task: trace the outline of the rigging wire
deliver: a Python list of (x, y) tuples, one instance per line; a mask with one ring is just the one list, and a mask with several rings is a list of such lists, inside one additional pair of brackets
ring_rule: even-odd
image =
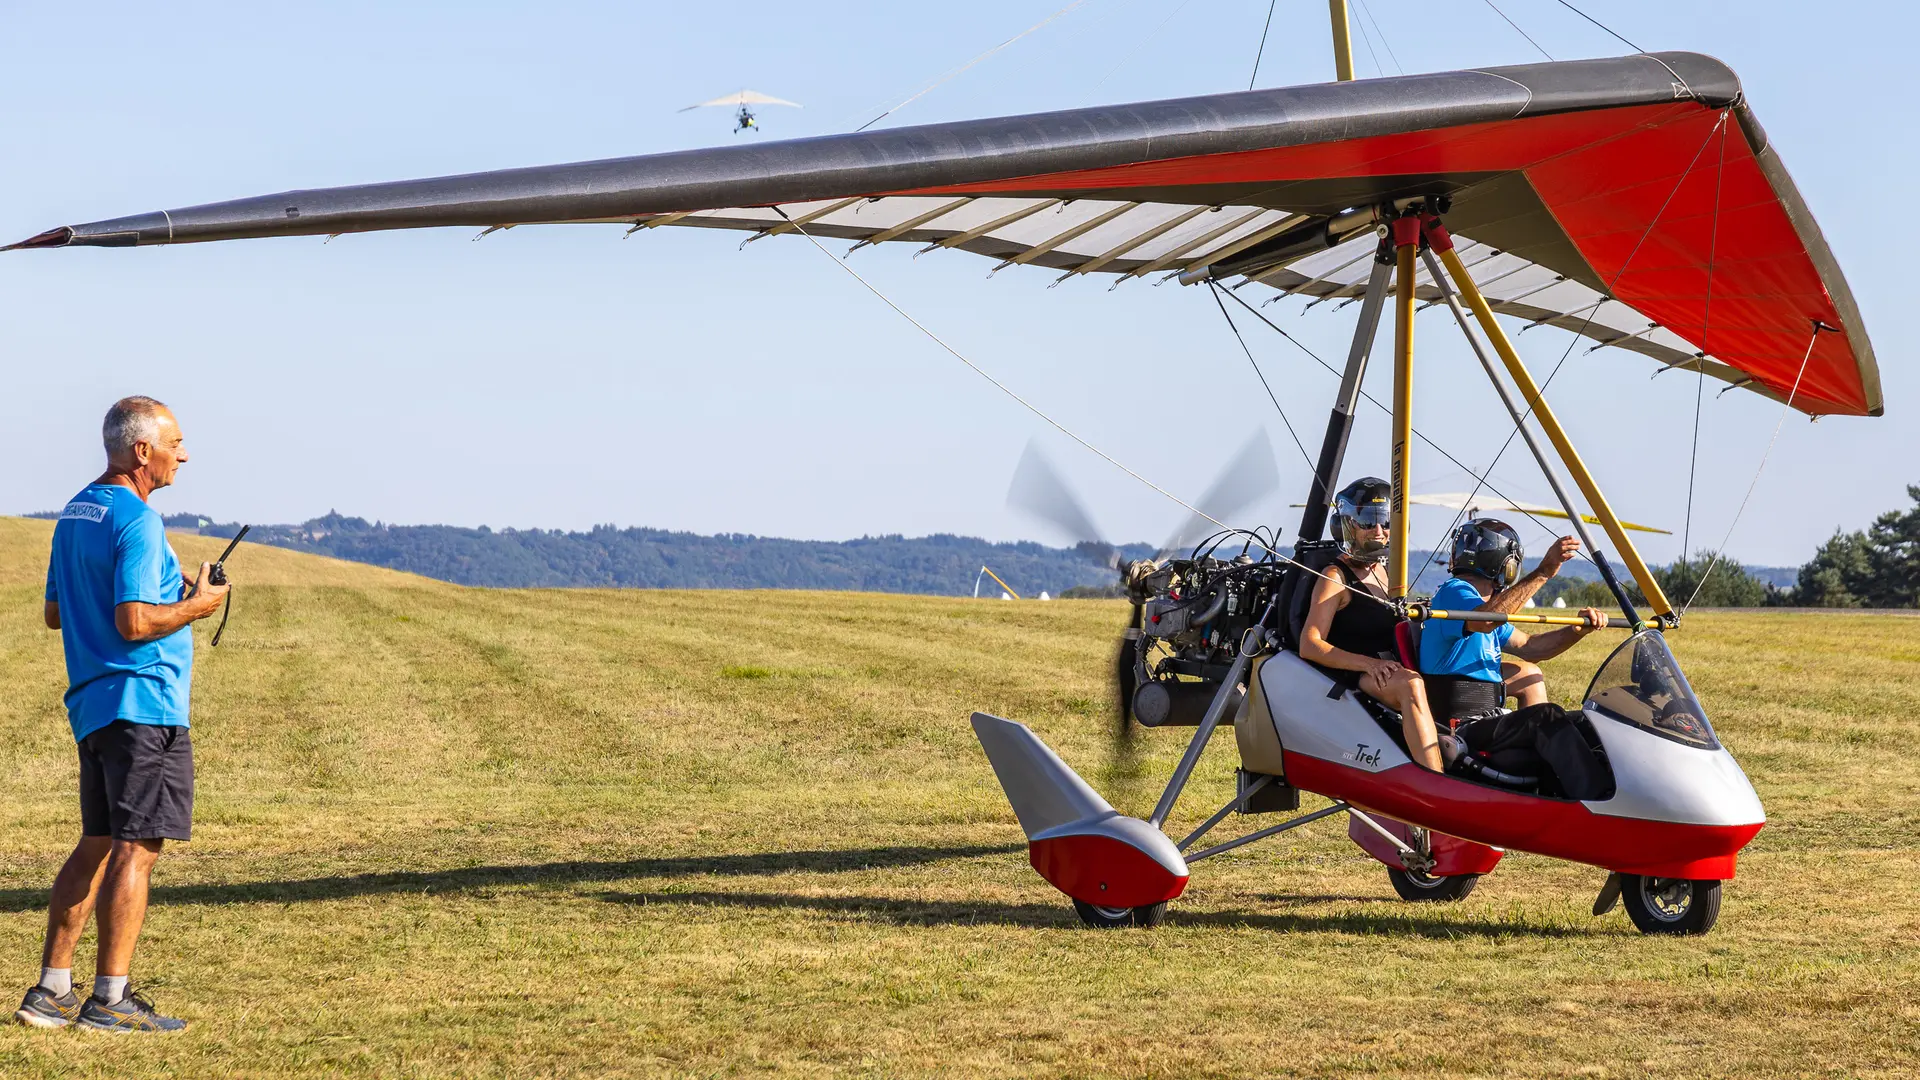
[(1812, 333), (1804, 356), (1789, 393), (1784, 400), (1782, 410), (1770, 439), (1744, 497), (1724, 537), (1708, 567), (1680, 612), (1683, 616), (1698, 596), (1718, 563), (1749, 502), (1774, 447), (1802, 380), (1821, 331), (1834, 329), (1814, 319)]
[(1371, 11), (1365, 0), (1357, 0), (1365, 18), (1373, 24), (1375, 34), (1379, 37), (1381, 44), (1388, 52), (1390, 58), (1395, 65), (1397, 73), (1404, 75), (1404, 69), (1398, 60), (1383, 30)]
[[(794, 221), (780, 205), (771, 208), (788, 222), (832, 263), (851, 276), (868, 291), (946, 352), (1022, 407), (1073, 441), (1168, 500), (1222, 529), (1233, 530), (1228, 525), (1150, 480), (1067, 427), (975, 363), (910, 314), (868, 281), (846, 261), (833, 256), (806, 227)], [(1365, 590), (1356, 588), (1280, 553), (1275, 547), (1262, 544), (1266, 552), (1275, 559), (1325, 580), (1334, 581), (1352, 593), (1394, 610), (1394, 604)]]
[(1505, 22), (1525, 39), (1550, 62), (1554, 61), (1554, 57), (1513, 20), (1508, 16), (1491, 0), (1484, 0), (1487, 6), (1495, 12)]
[[(1611, 298), (1614, 288), (1661, 220), (1715, 135), (1722, 133), (1730, 115), (1730, 110), (1723, 110), (1687, 167), (1681, 174), (1667, 197), (1606, 287), (1607, 298)], [(1533, 415), (1537, 403), (1543, 401), (1545, 393), (1566, 363), (1573, 349), (1590, 326), (1599, 305), (1595, 305), (1585, 316), (1580, 329), (1571, 335), (1565, 352), (1540, 386), (1537, 395), (1529, 402), (1514, 430), (1510, 432), (1485, 473), (1490, 476), (1519, 433), (1519, 426)], [(1457, 515), (1449, 530), (1457, 526), (1460, 519)], [(1468, 499), (1478, 494), (1477, 486)]]
[(1579, 15), (1584, 19), (1634, 50), (1637, 53), (1644, 53), (1645, 50), (1580, 9), (1575, 6), (1567, 0), (1557, 0), (1562, 6)]
[(949, 81), (955, 78), (997, 53), (1084, 5), (1092, 0), (1075, 0), (1042, 21), (1011, 37), (963, 64), (944, 73), (918, 91), (859, 126), (854, 132), (862, 131)]
[(1384, 77), (1384, 70), (1373, 47), (1372, 41), (1366, 29), (1366, 23), (1364, 19), (1355, 21), (1355, 25), (1360, 29), (1362, 38), (1375, 67), (1377, 76)]
[(1690, 548), (1690, 534), (1698, 456), (1699, 436), (1705, 378), (1704, 361), (1699, 366), (1699, 378), (1697, 383), (1692, 442), (1683, 540), (1682, 563), (1688, 562)]
[(1303, 444), (1255, 359), (1243, 336), (1225, 307), (1220, 295), (1220, 288), (1216, 282), (1209, 280), (1209, 285), (1220, 311), (1278, 413), (1307, 466), (1310, 475), (1316, 471), (1317, 466)]
[[(1445, 458), (1457, 468), (1482, 483), (1497, 496), (1510, 502), (1514, 501), (1494, 486), (1490, 478), (1479, 474), (1416, 427), (1412, 432), (1425, 445)], [(1334, 367), (1250, 305), (1231, 290), (1223, 290), (1224, 295), (1234, 299), (1272, 329), (1304, 352), (1324, 369), (1336, 376), (1342, 376), (1342, 372)], [(1392, 412), (1389, 407), (1362, 389), (1360, 396), (1383, 412)], [(1524, 510), (1520, 510), (1536, 525), (1551, 532), (1539, 518)], [(1408, 580), (1419, 579), (1417, 574)]]
[(1152, 34), (1138, 43), (1093, 84), (1092, 89), (1096, 90), (1115, 74), (1147, 45), (1160, 39), (1161, 31), (1193, 1), (1182, 0), (1156, 27)]
[(1247, 89), (1251, 91), (1254, 87), (1264, 53), (1264, 49), (1270, 29), (1272, 19), (1278, 0), (1270, 0), (1269, 10), (1267, 14), (1260, 41)]
[(1702, 334), (1699, 351), (1696, 360), (1699, 376), (1697, 384), (1683, 541), (1682, 564), (1687, 561), (1690, 550), (1690, 531), (1696, 480), (1701, 413), (1705, 377), (1705, 357), (1710, 351), (1711, 310), (1717, 262), (1717, 238), (1722, 200), (1727, 142), (1727, 125), (1721, 125), (1720, 161), (1717, 171), (1710, 240)]

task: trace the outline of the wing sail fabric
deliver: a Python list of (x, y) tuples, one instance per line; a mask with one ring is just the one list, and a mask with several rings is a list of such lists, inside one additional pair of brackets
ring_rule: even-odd
[(1696, 54), (1670, 53), (1298, 87), (372, 185), (285, 193), (53, 229), (15, 247), (120, 246), (427, 227), (616, 222), (632, 228), (718, 228), (764, 237), (804, 231), (817, 238), (967, 250), (997, 263), (1127, 280), (1162, 274), (1210, 275), (1258, 293), (1303, 296), (1336, 306), (1358, 294), (1374, 241), (1354, 213), (1398, 199), (1448, 197), (1447, 223), (1496, 310), (1532, 325), (1563, 326), (1595, 341), (1782, 399), (1807, 413), (1879, 414), (1882, 400), (1871, 347), (1839, 267), (1724, 65)]

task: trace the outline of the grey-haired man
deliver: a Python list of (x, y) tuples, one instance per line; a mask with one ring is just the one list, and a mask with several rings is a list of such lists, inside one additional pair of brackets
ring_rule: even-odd
[[(69, 679), (65, 701), (78, 748), (82, 836), (53, 883), (41, 976), (15, 1015), (22, 1023), (38, 1027), (78, 1027), (121, 1032), (182, 1030), (186, 1023), (160, 1014), (128, 985), (131, 962), (146, 910), (151, 871), (166, 839), (189, 840), (194, 774), (188, 724), (192, 655), (191, 623), (217, 612), (228, 590), (211, 582), (206, 563), (193, 581), (184, 579), (159, 515), (146, 502), (153, 490), (170, 485), (187, 456), (177, 421), (165, 405), (149, 397), (129, 397), (113, 404), (102, 426), (108, 469), (67, 504), (55, 528), (45, 596), (45, 625), (61, 631)], [(83, 1001), (72, 991), (72, 956), (89, 917), (97, 911), (99, 927), (96, 973), (91, 995)]]

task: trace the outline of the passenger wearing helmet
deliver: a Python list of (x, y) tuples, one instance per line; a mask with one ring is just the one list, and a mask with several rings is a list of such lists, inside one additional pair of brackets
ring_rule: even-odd
[(1335, 498), (1334, 531), (1341, 550), (1314, 588), (1298, 647), (1299, 656), (1322, 667), (1360, 673), (1359, 690), (1399, 711), (1410, 758), (1436, 772), (1444, 768), (1437, 732), (1421, 676), (1398, 663), (1395, 628), (1401, 619), (1388, 601), (1383, 564), (1388, 554), (1391, 485), (1369, 476), (1346, 486)]
[[(1449, 767), (1549, 795), (1575, 799), (1604, 797), (1610, 783), (1605, 765), (1598, 760), (1568, 712), (1550, 701), (1537, 662), (1559, 655), (1607, 620), (1597, 608), (1582, 609), (1586, 623), (1530, 635), (1510, 625), (1430, 619), (1422, 629), (1419, 660), (1438, 717), (1449, 732), (1442, 737)], [(1431, 604), (1442, 610), (1514, 613), (1579, 550), (1573, 536), (1557, 539), (1532, 573), (1520, 576), (1523, 553), (1517, 533), (1503, 522), (1481, 519), (1464, 523), (1454, 534), (1449, 568), (1454, 576), (1437, 591)], [(1507, 714), (1501, 711), (1507, 696), (1517, 697), (1520, 708)]]
[[(1596, 608), (1582, 609), (1587, 623), (1532, 635), (1518, 630), (1511, 624), (1431, 620), (1422, 627), (1418, 661), (1427, 678), (1437, 712), (1450, 719), (1481, 715), (1497, 710), (1510, 695), (1523, 707), (1548, 702), (1544, 680), (1537, 663), (1565, 652), (1606, 619)], [(1517, 533), (1503, 522), (1486, 518), (1467, 521), (1454, 532), (1448, 567), (1453, 577), (1436, 591), (1431, 606), (1443, 610), (1515, 613), (1578, 552), (1580, 542), (1570, 535), (1556, 540), (1534, 570), (1523, 577), (1520, 572), (1524, 553)]]

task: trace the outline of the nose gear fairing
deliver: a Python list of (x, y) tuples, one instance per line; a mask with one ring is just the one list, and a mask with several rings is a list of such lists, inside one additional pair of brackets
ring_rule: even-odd
[(1179, 897), (1189, 878), (1188, 865), (1171, 839), (1147, 822), (1118, 813), (1024, 725), (983, 713), (973, 713), (972, 726), (1029, 841), (1029, 861), (1045, 880), (1073, 899), (1110, 908), (1144, 907)]

